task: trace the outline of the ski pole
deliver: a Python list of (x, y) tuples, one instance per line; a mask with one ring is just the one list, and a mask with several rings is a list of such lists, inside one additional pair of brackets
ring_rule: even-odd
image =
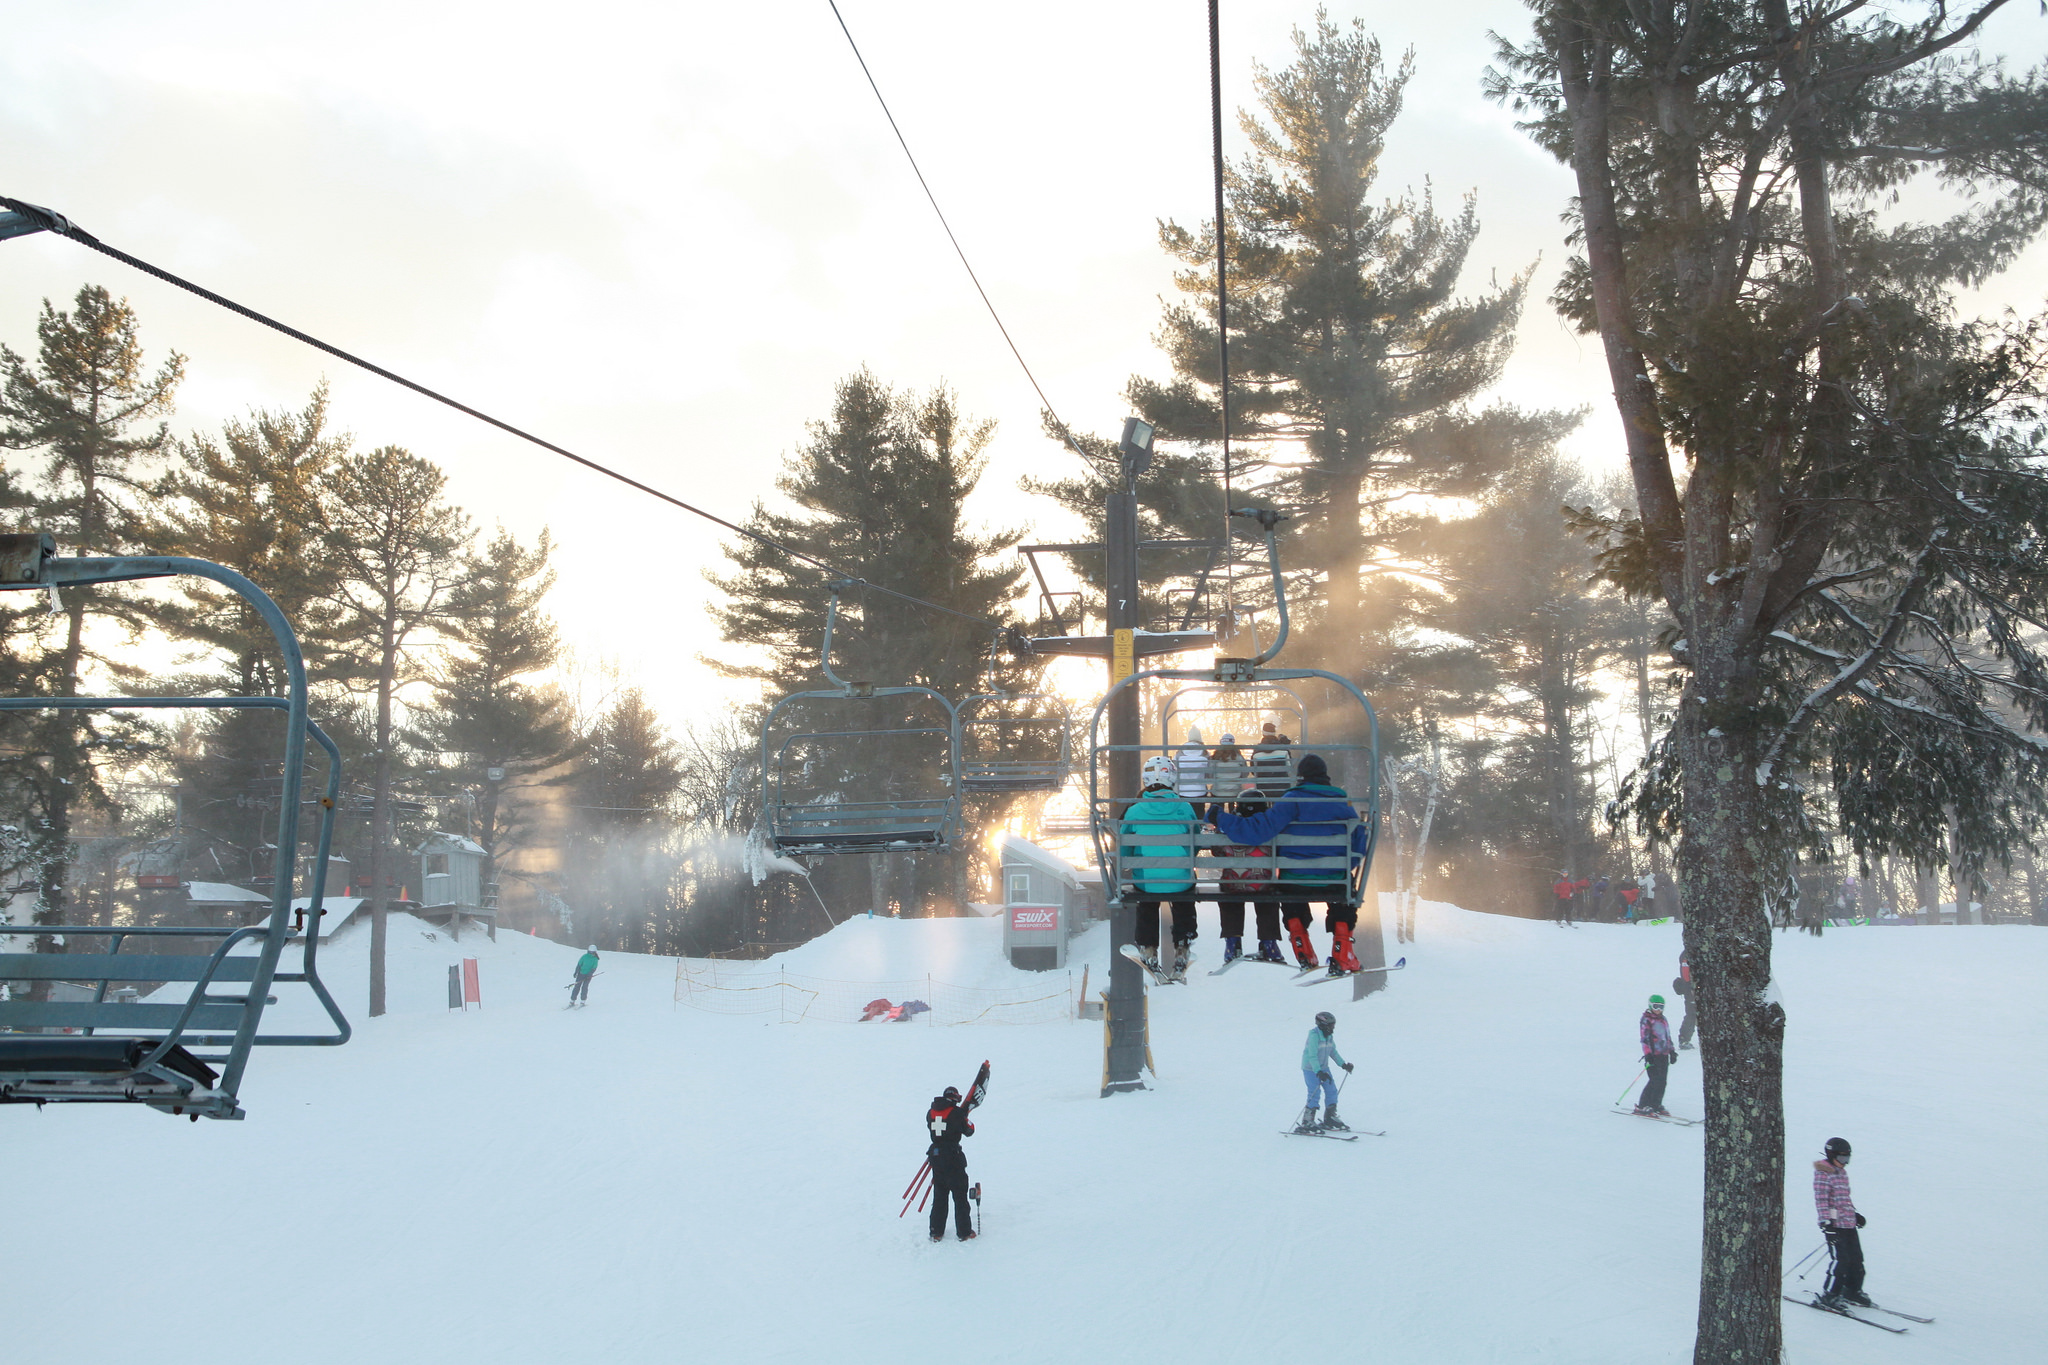
[[(1803, 1265), (1812, 1260), (1824, 1250), (1827, 1245), (1825, 1241), (1803, 1257), (1784, 1273), (1781, 1279), (1788, 1278)], [(1803, 1281), (1805, 1275), (1801, 1273), (1800, 1277)]]
[(1647, 1069), (1647, 1059), (1639, 1067), (1614, 1103), (1618, 1105), (1625, 1100), (1630, 1090), (1634, 1088), (1637, 1080)]

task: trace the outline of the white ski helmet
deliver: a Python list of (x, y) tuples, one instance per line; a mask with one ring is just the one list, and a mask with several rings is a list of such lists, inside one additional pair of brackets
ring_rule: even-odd
[(1172, 786), (1175, 780), (1177, 769), (1174, 759), (1165, 755), (1155, 755), (1144, 762), (1142, 772), (1142, 785), (1147, 788), (1155, 786)]
[(595, 945), (589, 945), (586, 951), (594, 953), (598, 951)]

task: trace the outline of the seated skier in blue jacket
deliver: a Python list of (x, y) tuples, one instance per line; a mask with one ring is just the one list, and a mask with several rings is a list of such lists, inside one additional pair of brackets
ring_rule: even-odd
[[(1347, 845), (1344, 822), (1358, 817), (1344, 790), (1331, 784), (1324, 759), (1309, 753), (1298, 762), (1296, 785), (1276, 799), (1263, 815), (1239, 816), (1214, 808), (1210, 823), (1235, 844), (1268, 844), (1283, 833), (1294, 838), (1276, 850), (1283, 859), (1329, 859), (1347, 855), (1352, 869), (1370, 852), (1372, 834), (1362, 822), (1353, 829)], [(1307, 932), (1312, 902), (1323, 902), (1333, 943), (1329, 964), (1330, 975), (1345, 975), (1361, 970), (1352, 942), (1357, 912), (1348, 905), (1348, 874), (1330, 868), (1281, 871), (1282, 913), (1297, 959), (1305, 969), (1319, 965)]]

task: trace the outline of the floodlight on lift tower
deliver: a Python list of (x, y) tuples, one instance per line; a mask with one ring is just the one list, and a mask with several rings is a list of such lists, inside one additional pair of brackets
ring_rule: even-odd
[(1134, 486), (1137, 479), (1149, 468), (1153, 455), (1154, 425), (1136, 416), (1127, 417), (1119, 444), (1120, 467), (1127, 487)]

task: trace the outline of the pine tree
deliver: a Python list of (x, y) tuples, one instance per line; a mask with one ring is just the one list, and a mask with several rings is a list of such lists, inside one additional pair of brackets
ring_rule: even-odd
[(676, 900), (674, 884), (680, 861), (674, 845), (675, 820), (671, 805), (684, 779), (680, 751), (638, 689), (626, 688), (594, 720), (579, 745), (581, 755), (571, 789), (575, 806), (565, 870), (565, 897), (577, 919), (569, 926), (575, 936), (622, 951), (656, 951)]
[[(167, 427), (133, 429), (170, 411), (185, 359), (174, 351), (153, 374), (146, 372), (135, 313), (99, 286), (84, 286), (67, 313), (44, 302), (38, 326), (39, 351), (34, 364), (1, 345), (0, 446), (43, 453), (42, 475), (33, 488), (35, 526), (57, 538), (60, 554), (99, 556), (133, 553), (140, 549), (140, 501), (147, 488), (149, 466), (167, 446)], [(84, 713), (68, 712), (19, 723), (40, 755), (40, 776), (23, 779), (38, 789), (39, 891), (35, 917), (39, 923), (62, 923), (74, 808), (81, 802), (104, 803), (91, 755), (107, 742), (108, 725)], [(94, 659), (85, 625), (88, 600), (113, 617), (134, 620), (133, 598), (115, 590), (72, 588), (62, 594), (63, 633), (37, 670), (49, 696), (78, 697), (83, 672)]]
[[(2041, 323), (1966, 321), (1954, 293), (2003, 269), (2048, 220), (2040, 128), (2048, 125), (2048, 77), (2010, 77), (1974, 52), (1971, 37), (2002, 0), (1954, 11), (1939, 2), (1792, 12), (1787, 0), (1539, 0), (1531, 44), (1503, 48), (1493, 93), (1525, 112), (1529, 132), (1574, 172), (1579, 245), (1554, 300), (1567, 318), (1602, 339), (1629, 452), (1635, 510), (1608, 522), (1604, 569), (1623, 586), (1660, 595), (1678, 624), (1672, 652), (1686, 679), (1671, 732), (1637, 792), (1636, 808), (1656, 832), (1676, 835), (1707, 1098), (1705, 1207), (1696, 1362), (1772, 1361), (1783, 1353), (1779, 1292), (1786, 1137), (1781, 1089), (1785, 1011), (1772, 988), (1770, 932), (1802, 846), (1822, 854), (1829, 812), (1859, 856), (1889, 850), (1931, 867), (1956, 847), (1993, 859), (2020, 845), (2045, 798), (2048, 667), (2036, 647), (2048, 615), (2048, 509), (2038, 423), (2048, 359)], [(1977, 200), (1946, 221), (1900, 221), (1889, 194), (1922, 173)]]
[[(1479, 492), (1504, 453), (1496, 442), (1477, 440), (1465, 405), (1495, 380), (1509, 352), (1525, 289), (1526, 273), (1469, 301), (1455, 292), (1479, 228), (1473, 200), (1449, 218), (1440, 215), (1429, 192), (1372, 203), (1386, 137), (1398, 116), (1413, 63), (1386, 70), (1379, 45), (1355, 20), (1348, 32), (1319, 11), (1313, 32), (1295, 31), (1296, 60), (1283, 70), (1256, 73), (1263, 114), (1239, 116), (1253, 152), (1231, 170), (1226, 181), (1233, 442), (1250, 442), (1264, 491), (1314, 517), (1305, 549), (1325, 580), (1321, 618), (1306, 612), (1304, 649), (1347, 676), (1364, 677), (1372, 652), (1365, 639), (1389, 605), (1369, 603), (1366, 577), (1391, 538), (1401, 533), (1417, 495), (1458, 496)], [(1127, 394), (1164, 439), (1208, 443), (1220, 436), (1214, 284), (1215, 224), (1193, 231), (1169, 221), (1161, 227), (1164, 248), (1186, 265), (1176, 282), (1191, 301), (1168, 309), (1162, 340), (1176, 376), (1168, 385), (1134, 377)]]
[[(830, 418), (811, 425), (809, 441), (789, 459), (777, 487), (797, 510), (783, 513), (758, 505), (749, 527), (872, 582), (949, 608), (960, 615), (943, 614), (872, 591), (846, 596), (834, 641), (832, 667), (844, 679), (928, 686), (955, 700), (977, 690), (991, 635), (1010, 616), (1008, 605), (1022, 578), (1021, 568), (988, 566), (986, 560), (1018, 543), (1020, 532), (970, 530), (963, 506), (981, 477), (994, 423), (964, 420), (951, 392), (941, 387), (922, 397), (897, 393), (864, 369), (838, 384)], [(761, 679), (777, 694), (824, 686), (818, 661), (829, 591), (819, 572), (755, 541), (726, 547), (739, 572), (706, 577), (726, 594), (727, 604), (712, 611), (727, 642), (767, 648), (772, 663), (706, 660), (730, 676)], [(964, 853), (948, 867), (883, 854), (868, 859), (869, 894), (878, 905), (896, 904), (913, 913), (939, 901), (958, 901), (967, 871)], [(867, 746), (856, 762), (877, 795), (932, 781), (933, 746), (906, 743), (883, 749)], [(880, 728), (883, 715), (909, 722), (912, 710), (891, 711), (885, 701), (865, 710)], [(994, 819), (993, 807), (977, 807), (980, 819)]]
[(567, 780), (551, 773), (573, 754), (577, 744), (568, 710), (558, 690), (529, 680), (556, 665), (561, 651), (555, 624), (539, 607), (554, 582), (551, 539), (545, 527), (530, 550), (501, 528), (485, 547), (466, 555), (463, 575), (449, 597), (444, 635), (460, 649), (449, 652), (433, 681), (433, 704), (418, 717), (416, 740), (421, 749), (442, 755), (436, 778), (467, 793), (473, 801), (474, 836), (485, 850), (484, 883), (498, 885), (498, 862), (516, 849), (536, 817), (524, 792)]
[(401, 686), (429, 679), (418, 653), (407, 650), (450, 623), (451, 598), (462, 576), (462, 553), (473, 535), (466, 514), (444, 501), (446, 475), (434, 464), (396, 446), (336, 460), (319, 481), (329, 582), (326, 600), (334, 611), (333, 654), (337, 674), (375, 700), (372, 787), (367, 863), (372, 929), (369, 1014), (384, 1013), (384, 954), (388, 876), (396, 866), (391, 789), (399, 764), (393, 700)]

